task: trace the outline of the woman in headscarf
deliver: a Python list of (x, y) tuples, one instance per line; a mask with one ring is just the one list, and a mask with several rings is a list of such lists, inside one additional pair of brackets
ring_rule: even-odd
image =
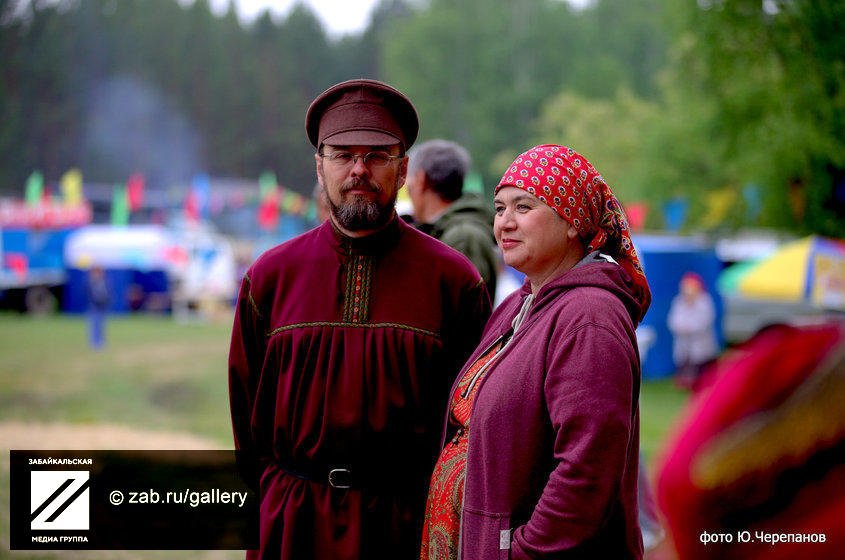
[(526, 283), (499, 306), (487, 324), (482, 340), (453, 385), (441, 454), (432, 477), (423, 533), (422, 558), (504, 559), (571, 558), (641, 558), (642, 548), (637, 507), (640, 363), (634, 330), (650, 305), (650, 290), (628, 231), (627, 221), (615, 195), (586, 158), (564, 146), (538, 145), (517, 157), (496, 187), (494, 232), (507, 264), (526, 274)]
[(716, 313), (713, 299), (707, 291), (702, 277), (693, 272), (686, 272), (682, 277), (679, 284), (679, 293), (673, 298), (667, 319), (668, 327), (673, 336), (673, 358), (677, 368), (676, 383), (683, 388), (696, 389), (700, 384), (702, 374), (718, 356), (719, 350), (715, 328)]

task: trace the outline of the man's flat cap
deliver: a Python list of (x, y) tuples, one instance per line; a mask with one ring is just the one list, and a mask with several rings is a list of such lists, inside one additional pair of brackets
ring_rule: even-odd
[(344, 146), (360, 145), (365, 146), (388, 145), (400, 143), (406, 151), (414, 142), (417, 136), (419, 125), (416, 109), (406, 96), (394, 88), (379, 81), (368, 79), (354, 79), (337, 84), (324, 91), (312, 102), (306, 114), (305, 125), (309, 140), (318, 149), (325, 143)]

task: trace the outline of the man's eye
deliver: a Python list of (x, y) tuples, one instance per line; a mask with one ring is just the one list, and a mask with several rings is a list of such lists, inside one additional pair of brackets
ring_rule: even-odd
[(330, 158), (333, 161), (340, 163), (346, 163), (351, 162), (353, 157), (351, 153), (345, 152), (336, 152), (331, 154)]
[(496, 208), (495, 206), (495, 211), (497, 214), (501, 214), (504, 210), (504, 207), (502, 206), (497, 206)]
[(389, 154), (382, 152), (370, 152), (365, 157), (365, 163), (371, 164), (377, 166), (386, 165), (391, 159)]

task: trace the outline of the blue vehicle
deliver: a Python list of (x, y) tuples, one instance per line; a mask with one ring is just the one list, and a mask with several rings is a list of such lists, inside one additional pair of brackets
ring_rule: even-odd
[(18, 227), (20, 228), (0, 228), (0, 305), (5, 308), (34, 313), (47, 313), (57, 310), (62, 294), (62, 289), (68, 279), (63, 260), (64, 243), (74, 229), (41, 229)]

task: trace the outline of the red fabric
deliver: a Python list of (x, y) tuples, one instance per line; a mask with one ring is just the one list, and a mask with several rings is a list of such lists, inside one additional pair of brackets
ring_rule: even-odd
[[(804, 383), (836, 346), (845, 343), (845, 333), (838, 325), (799, 328), (781, 326), (767, 329), (721, 361), (713, 372), (713, 384), (702, 391), (690, 405), (678, 430), (665, 450), (657, 486), (658, 503), (665, 516), (680, 559), (831, 558), (840, 557), (845, 541), (845, 490), (845, 467), (838, 458), (830, 465), (831, 450), (843, 446), (842, 433), (833, 442), (809, 442), (810, 455), (781, 457), (764, 470), (740, 471), (740, 478), (707, 488), (696, 482), (695, 468), (714, 441), (747, 417), (762, 411), (774, 411)], [(827, 544), (795, 543), (737, 542), (737, 532), (745, 530), (775, 533), (826, 533)], [(700, 539), (703, 531), (732, 534), (733, 542), (703, 544)], [(800, 431), (794, 437), (803, 437)]]
[[(249, 558), (319, 560), (417, 557), (428, 481), (436, 457), (449, 386), (476, 343), (491, 307), (481, 278), (465, 257), (397, 219), (381, 232), (361, 239), (345, 238), (328, 222), (265, 253), (249, 268), (239, 296), (229, 358), (230, 401), (236, 448), (259, 456), (259, 461), (245, 467), (260, 476), (260, 550), (248, 553)], [(300, 479), (280, 468), (285, 465), (303, 472), (340, 465), (359, 473), (377, 473), (386, 486), (369, 491), (334, 489), (321, 481)]]
[(445, 446), (441, 452), (432, 475), (427, 503), (420, 558), (424, 560), (457, 560), (459, 551), (460, 521), (463, 502), (470, 413), (482, 378), (486, 372), (485, 368), (495, 357), (502, 344), (497, 344), (467, 370), (454, 390), (450, 406), (450, 425), (458, 432)]
[(199, 202), (198, 197), (194, 189), (190, 189), (185, 199), (183, 209), (183, 214), (186, 220), (193, 222), (199, 221)]
[(130, 212), (138, 211), (143, 203), (145, 184), (145, 180), (143, 175), (139, 173), (134, 173), (129, 179), (127, 183), (127, 193), (128, 205)]
[(514, 186), (530, 193), (552, 208), (565, 220), (577, 230), (581, 238), (586, 244), (587, 251), (616, 249), (610, 253), (627, 272), (635, 284), (637, 298), (641, 309), (638, 320), (642, 320), (651, 302), (651, 292), (635, 248), (630, 236), (628, 221), (618, 200), (602, 177), (584, 156), (565, 146), (547, 144), (533, 147), (516, 158), (495, 188), (495, 193), (503, 186)]
[(273, 190), (269, 191), (265, 197), (260, 202), (258, 207), (257, 220), (262, 230), (269, 231), (275, 230), (278, 225), (280, 216), (279, 209), (279, 192), (278, 188), (274, 188)]

